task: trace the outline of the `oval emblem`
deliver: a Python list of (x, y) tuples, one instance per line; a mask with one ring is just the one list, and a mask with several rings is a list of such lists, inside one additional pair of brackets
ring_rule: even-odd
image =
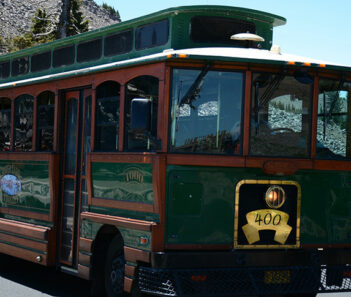
[(2, 191), (6, 193), (7, 195), (14, 196), (18, 194), (21, 190), (21, 183), (19, 179), (15, 176), (9, 174), (2, 177), (0, 182)]

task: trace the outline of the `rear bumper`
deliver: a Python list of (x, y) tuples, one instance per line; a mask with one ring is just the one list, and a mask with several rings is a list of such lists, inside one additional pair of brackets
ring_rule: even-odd
[[(138, 274), (138, 284), (141, 291), (154, 295), (165, 296), (245, 296), (262, 295), (337, 292), (351, 292), (351, 267), (343, 263), (338, 263), (343, 257), (337, 256), (333, 257), (327, 253), (319, 251), (289, 250), (290, 251), (216, 252), (184, 252), (156, 253), (152, 254), (152, 267), (139, 267)], [(344, 252), (344, 257), (349, 253)]]

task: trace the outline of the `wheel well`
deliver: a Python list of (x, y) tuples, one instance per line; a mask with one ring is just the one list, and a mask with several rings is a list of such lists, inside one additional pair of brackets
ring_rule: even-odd
[(100, 295), (104, 290), (104, 269), (106, 254), (110, 243), (115, 236), (119, 236), (123, 243), (123, 239), (118, 229), (114, 226), (108, 225), (103, 225), (100, 229), (93, 243), (92, 252), (93, 252), (92, 259), (92, 292), (91, 292), (93, 296), (102, 296)]

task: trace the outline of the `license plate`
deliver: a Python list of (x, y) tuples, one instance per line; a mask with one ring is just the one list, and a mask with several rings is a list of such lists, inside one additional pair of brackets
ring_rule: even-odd
[(264, 283), (267, 284), (285, 284), (290, 283), (291, 279), (290, 278), (290, 271), (288, 270), (284, 271), (265, 271), (264, 279)]

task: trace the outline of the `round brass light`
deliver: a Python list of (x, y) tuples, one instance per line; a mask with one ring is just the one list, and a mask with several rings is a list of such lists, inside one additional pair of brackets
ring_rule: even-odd
[(285, 202), (286, 198), (285, 192), (283, 188), (281, 186), (277, 186), (275, 185), (270, 187), (269, 187), (265, 195), (265, 201), (268, 207), (276, 209), (280, 208)]

